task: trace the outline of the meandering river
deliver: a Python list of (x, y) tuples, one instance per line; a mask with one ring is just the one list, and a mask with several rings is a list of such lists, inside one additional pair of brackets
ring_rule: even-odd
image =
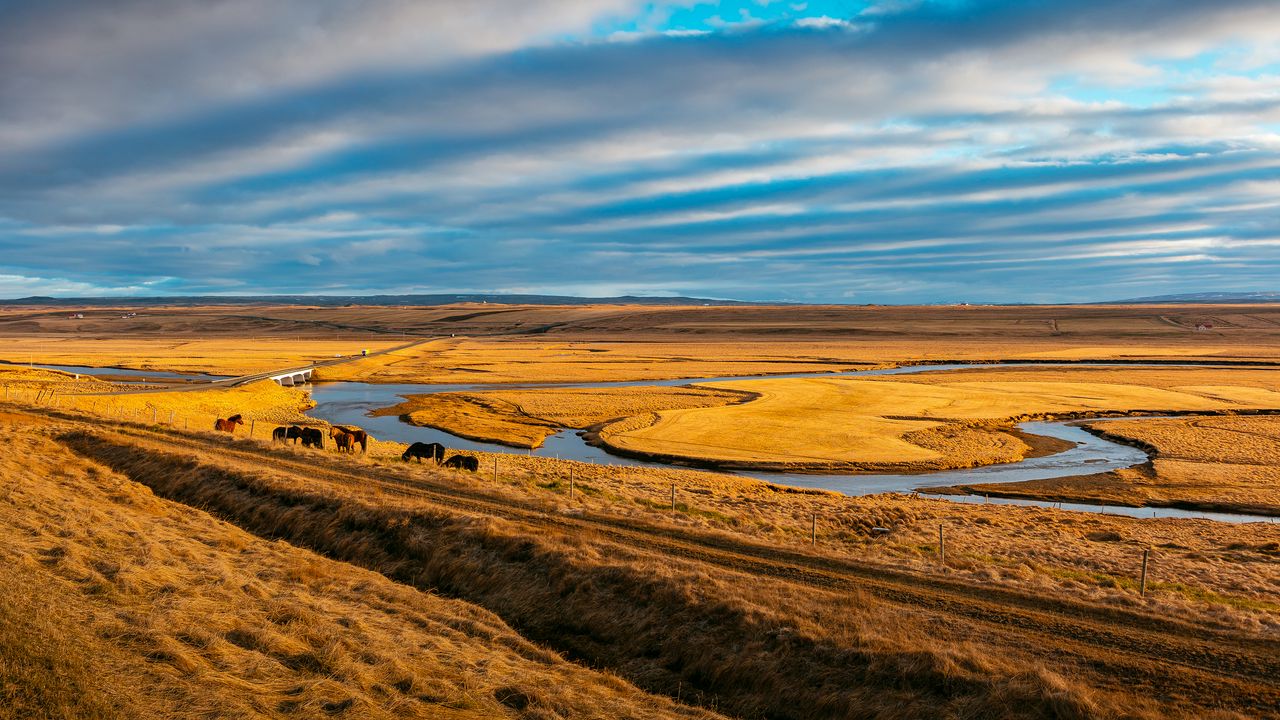
[[(540, 448), (527, 450), (462, 438), (437, 429), (408, 425), (394, 416), (372, 417), (370, 412), (397, 404), (407, 395), (533, 387), (540, 388), (587, 388), (684, 385), (762, 379), (858, 377), (913, 374), (975, 368), (1056, 366), (1050, 363), (979, 363), (971, 364), (920, 365), (868, 370), (752, 376), (730, 376), (590, 383), (502, 384), (384, 384), (349, 382), (321, 382), (305, 387), (317, 405), (307, 414), (334, 424), (358, 425), (378, 438), (403, 442), (439, 442), (452, 449), (545, 456), (608, 465), (673, 467), (665, 463), (620, 457), (585, 442), (578, 431), (567, 429), (548, 437)], [(1076, 422), (1028, 422), (1017, 425), (1025, 432), (1069, 441), (1076, 445), (1063, 452), (1005, 464), (913, 474), (840, 474), (824, 475), (771, 472), (743, 472), (737, 473), (783, 485), (831, 490), (850, 495), (892, 492), (907, 493), (951, 485), (1008, 483), (1104, 472), (1139, 465), (1149, 458), (1138, 448), (1102, 439), (1081, 429)], [(1165, 508), (1138, 508), (957, 495), (932, 495), (954, 501), (1048, 507), (1142, 517), (1194, 517), (1236, 522), (1276, 522), (1274, 517)], [(70, 366), (42, 365), (38, 367), (99, 376), (123, 375), (144, 376), (158, 380), (178, 378), (214, 381), (217, 376)], [(1151, 364), (1155, 367), (1215, 367), (1205, 363)], [(1106, 363), (1063, 363), (1061, 367), (1118, 366)], [(1147, 367), (1126, 362), (1125, 367)]]
[[(964, 484), (1008, 483), (1104, 472), (1134, 466), (1149, 460), (1144, 450), (1096, 437), (1077, 426), (1079, 422), (1025, 422), (1017, 426), (1027, 433), (1058, 438), (1077, 444), (1064, 452), (1005, 464), (913, 474), (837, 474), (827, 475), (769, 472), (742, 472), (736, 473), (783, 485), (832, 490), (850, 495), (892, 492), (927, 492), (931, 488)], [(545, 456), (609, 465), (669, 467), (673, 465), (616, 456), (585, 442), (576, 431), (567, 429), (548, 437), (540, 448), (527, 450), (462, 438), (440, 430), (409, 425), (394, 416), (370, 417), (372, 411), (399, 403), (404, 395), (511, 389), (511, 384), (380, 384), (336, 382), (314, 384), (309, 388), (316, 405), (308, 414), (335, 424), (360, 425), (376, 437), (404, 442), (439, 442), (453, 449)], [(647, 386), (675, 386), (756, 379), (857, 377), (912, 374), (987, 367), (1045, 367), (1045, 363), (921, 365), (869, 370), (753, 376), (685, 378), (671, 380), (540, 384), (519, 386), (543, 388), (589, 388)], [(1196, 517), (1238, 522), (1275, 521), (1265, 516), (1155, 508), (1105, 507), (1096, 505), (957, 495), (932, 495), (959, 502), (985, 502), (1047, 507), (1145, 517)], [(1080, 362), (1062, 366), (1081, 367)], [(1101, 362), (1090, 366), (1112, 366)], [(1206, 366), (1199, 363), (1179, 366)]]

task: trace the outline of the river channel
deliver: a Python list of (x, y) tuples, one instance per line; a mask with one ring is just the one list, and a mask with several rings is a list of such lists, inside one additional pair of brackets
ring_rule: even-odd
[[(304, 386), (316, 404), (307, 414), (333, 424), (361, 426), (377, 438), (402, 442), (438, 442), (452, 449), (541, 456), (607, 465), (670, 468), (671, 464), (620, 457), (585, 442), (576, 430), (566, 429), (548, 437), (540, 448), (527, 450), (462, 438), (440, 430), (410, 425), (393, 416), (372, 417), (372, 411), (398, 404), (405, 395), (521, 388), (585, 388), (700, 385), (758, 379), (862, 377), (940, 372), (975, 368), (1056, 366), (1044, 362), (922, 365), (854, 371), (587, 383), (505, 384), (389, 384), (346, 382), (322, 382)], [(782, 485), (831, 490), (852, 496), (888, 492), (928, 494), (929, 489), (951, 485), (1011, 483), (1104, 472), (1138, 465), (1149, 459), (1143, 450), (1096, 437), (1077, 426), (1082, 420), (1059, 422), (1024, 422), (1017, 426), (1025, 432), (1070, 441), (1076, 446), (1062, 452), (1010, 463), (971, 468), (908, 474), (817, 474), (747, 471), (736, 473)], [(1139, 517), (1194, 517), (1236, 522), (1275, 522), (1273, 517), (1164, 508), (1139, 508), (958, 495), (931, 495), (958, 502), (986, 502), (1118, 514)], [(215, 380), (218, 376), (75, 366), (39, 365), (44, 368), (97, 376), (134, 375), (162, 381), (166, 379)], [(1108, 363), (1070, 363), (1062, 367), (1111, 367)], [(1158, 367), (1214, 367), (1211, 364), (1159, 364)], [(1125, 363), (1124, 367), (1146, 366)]]

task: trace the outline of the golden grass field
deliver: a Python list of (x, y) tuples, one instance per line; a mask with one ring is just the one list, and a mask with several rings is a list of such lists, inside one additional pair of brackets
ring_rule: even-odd
[[(29, 599), (6, 606), (14, 621), (0, 652), (32, 652), (31, 635), (54, 627), (68, 649), (51, 659), (71, 669), (81, 693), (68, 693), (41, 675), (18, 677), (30, 690), (68, 705), (115, 706), (128, 715), (196, 716), (212, 705), (274, 715), (332, 712), (349, 716), (520, 717), (695, 716), (698, 711), (640, 692), (612, 676), (580, 669), (511, 632), (506, 624), (663, 694), (724, 709), (734, 716), (896, 718), (910, 716), (999, 717), (1245, 717), (1211, 709), (1223, 700), (1160, 690), (1138, 694), (1093, 667), (1085, 645), (1039, 634), (1034, 643), (994, 634), (972, 620), (889, 603), (855, 589), (830, 592), (691, 560), (561, 527), (554, 517), (595, 517), (659, 533), (710, 533), (716, 546), (748, 541), (802, 549), (811, 514), (822, 518), (815, 558), (842, 558), (914, 577), (906, 588), (944, 577), (968, 603), (997, 588), (1025, 588), (1031, 597), (1085, 598), (1091, 606), (1179, 619), (1205, 631), (1268, 637), (1277, 632), (1273, 577), (1266, 573), (1280, 539), (1274, 526), (1219, 529), (1217, 523), (1131, 520), (1044, 510), (969, 506), (899, 497), (854, 499), (821, 492), (803, 493), (691, 470), (662, 475), (507, 455), (500, 479), (378, 459), (340, 456), (205, 433), (174, 435), (141, 427), (13, 415), (0, 418), (23, 452), (48, 460), (32, 474), (5, 465), (10, 494), (0, 506), (23, 536), (0, 552), (22, 557), (23, 578), (69, 598), (53, 608), (94, 618), (93, 623), (61, 623)], [(429, 499), (437, 489), (460, 498), (486, 497), (528, 519), (477, 517)], [(191, 504), (330, 556), (326, 559), (283, 543), (269, 543), (169, 500)], [(1155, 543), (1158, 569), (1145, 599), (1134, 593), (1135, 556)], [(940, 571), (932, 538), (939, 521), (948, 526), (948, 568)], [(1228, 709), (1269, 697), (1264, 684), (1228, 698)], [(662, 502), (669, 481), (679, 481), (680, 502), (674, 515)], [(1161, 689), (1180, 672), (1172, 667), (1149, 678)], [(413, 588), (440, 588), (467, 602), (441, 599)], [(128, 672), (132, 682), (107, 687), (100, 678)], [(565, 471), (572, 468), (579, 484), (568, 499)], [(1140, 625), (1115, 625), (1114, 633), (1143, 632)]]
[(712, 408), (681, 409), (656, 412), (604, 427), (599, 436), (608, 446), (630, 454), (682, 458), (700, 462), (774, 468), (872, 470), (957, 468), (1022, 459), (1029, 447), (1006, 431), (1013, 422), (1026, 419), (1100, 413), (1225, 412), (1280, 408), (1280, 392), (1270, 389), (1274, 371), (1234, 369), (1175, 368), (1149, 369), (1035, 368), (1026, 370), (982, 369), (897, 377), (776, 379), (733, 381), (707, 386), (758, 393), (759, 398), (743, 404)]
[(587, 428), (609, 421), (662, 410), (719, 406), (751, 400), (752, 394), (705, 388), (650, 387), (622, 387), (618, 388), (562, 388), (553, 390), (517, 389), (469, 393), (448, 393), (408, 396), (403, 403), (380, 410), (374, 415), (397, 415), (410, 424), (438, 428), (462, 437), (526, 448), (538, 447), (546, 437), (564, 428)]
[(906, 362), (958, 360), (1179, 360), (1280, 361), (1280, 308), (1275, 305), (1212, 305), (967, 307), (802, 306), (758, 307), (515, 306), (465, 304), (427, 307), (160, 307), (140, 309), (136, 318), (120, 318), (123, 308), (86, 308), (84, 320), (68, 319), (69, 308), (7, 308), (0, 312), (0, 361), (93, 364), (231, 374), (305, 363), (316, 359), (383, 348), (416, 339), (439, 340), (416, 348), (324, 371), (322, 377), (377, 382), (499, 382), (628, 380), (833, 370)]
[[(11, 442), (0, 462), (0, 718), (53, 717), (718, 717), (1166, 718), (1280, 717), (1280, 524), (1133, 518), (885, 495), (859, 498), (783, 487), (711, 471), (606, 466), (483, 452), (479, 474), (399, 461), (404, 444), (374, 439), (366, 456), (270, 443), (276, 424), (309, 423), (307, 394), (266, 381), (235, 388), (143, 392), (56, 372), (0, 366), (0, 423)], [(240, 374), (438, 337), (415, 347), (320, 370), (319, 379), (463, 382), (587, 381), (845, 369), (924, 360), (1047, 358), (1280, 360), (1280, 307), (1014, 308), (552, 308), (479, 306), (429, 308), (155, 308), (125, 320), (115, 311), (73, 322), (63, 309), (6, 309), (0, 315), (1, 358), (25, 363), (20, 346), (37, 361)], [(535, 444), (553, 427), (605, 426), (604, 439), (632, 452), (784, 467), (947, 468), (1023, 457), (1035, 442), (1008, 430), (1016, 419), (1165, 411), (1227, 413), (1280, 409), (1274, 368), (985, 368), (900, 378), (742, 380), (694, 388), (518, 389), (411, 398), (391, 412), (472, 436)], [(1095, 423), (1157, 453), (1151, 467), (1010, 490), (1038, 496), (1275, 509), (1280, 417), (1224, 415)], [(211, 431), (212, 419), (240, 412), (251, 424), (230, 435)], [(1143, 549), (1152, 551), (1146, 596), (1136, 592)], [(946, 562), (938, 557), (938, 527), (946, 530)]]
[(827, 343), (779, 343), (763, 346), (738, 342), (671, 343), (667, 342), (569, 342), (451, 338), (324, 370), (325, 379), (373, 382), (470, 383), (590, 382), (643, 380), (833, 371), (872, 367), (863, 361), (837, 359), (842, 349)]
[(75, 454), (52, 439), (52, 427), (31, 424), (30, 418), (6, 415), (0, 421), (9, 442), (0, 473), (0, 717), (131, 718), (282, 717), (441, 718), (540, 717), (707, 717), (711, 715), (641, 692), (614, 677), (576, 666), (520, 637), (496, 616), (471, 604), (417, 591), (376, 574), (279, 542), (265, 540), (189, 507), (156, 497), (151, 490)]
[(1007, 496), (1143, 506), (1184, 507), (1280, 516), (1280, 416), (1185, 417), (1088, 422), (1087, 427), (1109, 438), (1142, 446), (1154, 455), (1153, 461), (1143, 466), (1100, 474), (997, 486), (979, 485), (965, 486), (970, 491)]
[[(850, 497), (827, 491), (790, 488), (738, 476), (690, 469), (614, 466), (500, 453), (462, 451), (481, 460), (479, 474), (447, 471), (452, 482), (492, 489), (495, 473), (500, 487), (553, 502), (565, 512), (600, 511), (631, 517), (670, 517), (670, 490), (677, 488), (677, 520), (694, 526), (792, 545), (808, 543), (812, 517), (820, 517), (822, 544), (850, 556), (928, 573), (936, 569), (935, 547), (930, 544), (940, 521), (957, 528), (950, 569), (980, 581), (1083, 597), (1133, 607), (1131, 565), (1134, 546), (1163, 545), (1181, 550), (1161, 561), (1191, 564), (1173, 577), (1197, 577), (1202, 583), (1185, 587), (1172, 581), (1142, 604), (1172, 614), (1234, 626), (1246, 623), (1262, 631), (1280, 634), (1280, 603), (1271, 602), (1273, 590), (1280, 590), (1280, 576), (1264, 561), (1280, 537), (1280, 525), (1226, 525), (1209, 521), (1141, 520), (1031, 508), (967, 505), (895, 495)], [(328, 458), (360, 468), (402, 468), (412, 474), (432, 471), (418, 463), (402, 464), (403, 443), (373, 439), (367, 456), (339, 456), (329, 443), (323, 451), (269, 442), (272, 423), (261, 424), (255, 442), (241, 429), (235, 436), (281, 457)], [(1259, 563), (1217, 562), (1223, 550), (1255, 539)], [(140, 414), (122, 421), (165, 429), (167, 423)], [(895, 533), (882, 538), (870, 535), (871, 527), (892, 527)], [(1121, 537), (1100, 541), (1091, 538), (1119, 531)], [(1213, 569), (1193, 567), (1200, 559), (1209, 562)], [(570, 475), (574, 478), (574, 498), (568, 499)], [(977, 493), (988, 491), (987, 486), (974, 486)], [(195, 431), (212, 432), (203, 424)]]
[(105, 382), (86, 375), (79, 376), (57, 371), (0, 366), (0, 397), (54, 408), (73, 409), (107, 418), (160, 422), (186, 428), (210, 428), (216, 419), (241, 414), (247, 424), (255, 420), (263, 426), (263, 437), (269, 437), (271, 427), (277, 424), (322, 424), (303, 414), (314, 404), (306, 393), (296, 388), (281, 387), (269, 379), (231, 388), (203, 389), (179, 389), (161, 392)]
[(372, 352), (397, 345), (402, 341), (370, 340), (301, 340), (289, 338), (244, 338), (232, 339), (100, 338), (20, 336), (5, 339), (0, 360), (16, 363), (130, 368), (145, 376), (147, 370), (158, 371), (188, 372), (238, 376), (271, 370), (304, 366), (314, 361), (329, 359), (337, 355), (353, 355), (365, 348)]

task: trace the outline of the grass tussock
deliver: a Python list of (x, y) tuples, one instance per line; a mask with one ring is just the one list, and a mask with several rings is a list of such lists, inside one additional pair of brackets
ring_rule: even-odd
[(865, 596), (825, 592), (706, 567), (609, 543), (605, 538), (522, 528), (518, 523), (461, 515), (408, 496), (391, 496), (314, 477), (302, 477), (180, 452), (137, 440), (100, 433), (73, 432), (62, 437), (68, 447), (154, 489), (158, 493), (236, 520), (250, 531), (280, 537), (421, 588), (438, 590), (492, 609), (527, 635), (593, 665), (609, 668), (644, 687), (748, 717), (1045, 717), (1080, 718), (1161, 716), (1155, 706), (1100, 691), (1007, 653), (996, 654), (935, 628), (924, 628), (907, 616)]

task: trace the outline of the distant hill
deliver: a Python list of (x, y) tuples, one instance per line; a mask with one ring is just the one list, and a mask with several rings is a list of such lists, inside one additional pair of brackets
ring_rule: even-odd
[(609, 304), (662, 306), (667, 305), (737, 305), (788, 304), (784, 303), (764, 303), (676, 296), (670, 297), (626, 296), (597, 298), (544, 295), (466, 294), (326, 296), (300, 295), (222, 296), (121, 297), (117, 298), (99, 297), (63, 298), (36, 296), (13, 299), (0, 299), (0, 305), (78, 306), (145, 307), (182, 305), (301, 305), (324, 306), (363, 305), (380, 306), (427, 306), (460, 303), (484, 303), (530, 305), (574, 305)]
[(1280, 303), (1280, 292), (1203, 292), (1201, 293), (1175, 294), (1135, 298), (1126, 300), (1110, 301), (1100, 304), (1131, 304), (1154, 303), (1185, 304), (1225, 304), (1248, 303)]

